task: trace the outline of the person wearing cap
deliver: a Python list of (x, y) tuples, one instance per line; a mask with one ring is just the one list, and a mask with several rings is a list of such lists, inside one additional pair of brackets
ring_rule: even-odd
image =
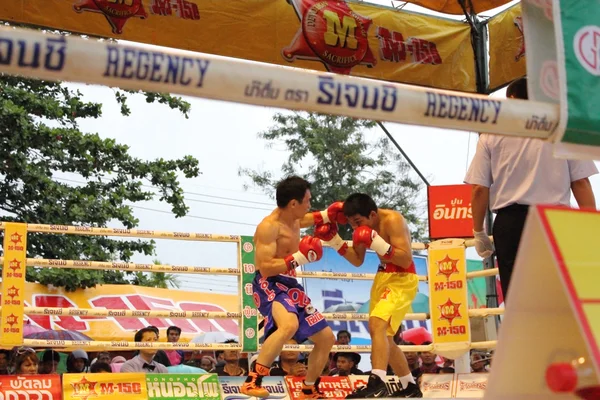
[[(527, 214), (530, 206), (540, 204), (570, 206), (571, 191), (580, 209), (596, 210), (596, 204), (589, 177), (599, 172), (593, 161), (557, 159), (553, 154), (553, 143), (535, 138), (524, 138), (481, 133), (475, 154), (463, 183), (472, 184), (472, 210), (475, 247), (479, 256), (486, 258), (491, 256), (495, 250), (504, 300), (506, 302), (513, 269)], [(507, 97), (524, 100), (528, 99), (526, 78), (521, 78), (511, 83), (507, 90)], [(492, 232), (494, 244), (490, 239), (484, 227), (484, 222), (488, 206), (495, 215)], [(531, 116), (539, 119), (543, 116)]]
[(67, 358), (66, 362), (67, 372), (70, 373), (83, 373), (89, 371), (90, 361), (87, 352), (82, 349), (77, 349), (72, 352)]
[(336, 368), (331, 371), (329, 375), (334, 376), (364, 375), (364, 372), (358, 369), (357, 366), (360, 362), (361, 358), (360, 354), (352, 352), (339, 352), (334, 355), (334, 361), (336, 364)]

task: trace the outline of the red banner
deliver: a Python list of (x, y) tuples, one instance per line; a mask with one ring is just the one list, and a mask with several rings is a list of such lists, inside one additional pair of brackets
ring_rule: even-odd
[[(320, 381), (319, 388), (323, 393), (326, 398), (335, 399), (345, 399), (347, 395), (353, 392), (353, 387), (348, 377), (340, 376), (322, 376)], [(301, 400), (303, 397), (301, 393), (303, 377), (285, 376), (289, 391), (291, 400)]]
[(14, 375), (10, 376), (0, 376), (0, 398), (4, 399), (25, 400), (33, 399), (56, 400), (62, 400), (62, 388), (60, 375)]
[(431, 239), (458, 238), (465, 238), (474, 236), (472, 232), (473, 228), (471, 202), (471, 185), (462, 185), (428, 186), (429, 233)]

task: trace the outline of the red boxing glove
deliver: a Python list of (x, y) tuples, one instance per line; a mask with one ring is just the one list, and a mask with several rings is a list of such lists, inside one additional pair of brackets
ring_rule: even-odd
[(370, 249), (375, 251), (378, 255), (385, 259), (391, 259), (394, 254), (394, 248), (388, 243), (379, 236), (376, 231), (371, 228), (367, 226), (361, 226), (354, 230), (353, 237), (353, 244), (363, 245)]
[(348, 246), (344, 240), (339, 236), (337, 224), (333, 223), (326, 223), (328, 224), (318, 225), (315, 229), (315, 237), (316, 237), (322, 240), (329, 246), (335, 249), (342, 256), (346, 253)]
[(326, 210), (322, 211), (317, 211), (313, 212), (314, 224), (319, 225), (331, 223), (347, 224), (347, 219), (343, 212), (343, 202), (335, 202), (329, 206)]
[(322, 245), (320, 239), (310, 236), (304, 236), (299, 244), (299, 250), (293, 254), (286, 257), (285, 262), (289, 272), (295, 274), (295, 270), (298, 266), (317, 261), (322, 258), (323, 254)]

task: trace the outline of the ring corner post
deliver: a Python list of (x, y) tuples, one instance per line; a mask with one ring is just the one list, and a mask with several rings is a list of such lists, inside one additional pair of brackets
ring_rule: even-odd
[(7, 348), (23, 344), (24, 304), (24, 299), (26, 268), (27, 230), (27, 224), (23, 223), (6, 223), (5, 227), (3, 248), (4, 252), (4, 259), (2, 273), (2, 305), (0, 313), (2, 332), (0, 336), (0, 348)]
[(430, 311), (432, 327), (432, 334), (434, 353), (452, 359), (458, 359), (468, 353), (471, 343), (471, 334), (468, 307), (468, 299), (466, 277), (466, 254), (465, 241), (461, 239), (446, 239), (430, 243), (428, 255), (428, 266), (430, 301)]
[(240, 241), (238, 245), (240, 256), (239, 255), (240, 265), (240, 291), (242, 299), (241, 310), (241, 330), (242, 352), (248, 353), (258, 351), (258, 311), (253, 299), (253, 293), (252, 282), (254, 278), (256, 268), (254, 262), (254, 245), (252, 236), (240, 236)]

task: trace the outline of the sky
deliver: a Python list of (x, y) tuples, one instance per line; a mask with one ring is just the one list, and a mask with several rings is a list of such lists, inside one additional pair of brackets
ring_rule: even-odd
[[(277, 172), (288, 155), (282, 145), (268, 147), (266, 142), (257, 138), (257, 134), (272, 125), (273, 114), (285, 110), (185, 97), (191, 104), (190, 118), (186, 119), (178, 112), (163, 105), (147, 104), (142, 96), (134, 96), (129, 99), (132, 116), (121, 117), (112, 89), (100, 86), (72, 84), (71, 87), (81, 90), (87, 100), (103, 103), (103, 117), (96, 120), (81, 121), (80, 127), (83, 132), (96, 132), (103, 138), (114, 138), (120, 143), (129, 145), (131, 155), (148, 160), (159, 158), (173, 159), (191, 155), (198, 159), (201, 174), (198, 178), (181, 180), (190, 209), (188, 217), (175, 218), (166, 204), (156, 201), (136, 203), (135, 212), (141, 229), (189, 232), (253, 235), (255, 227), (274, 207), (274, 201), (256, 188), (243, 189), (249, 180), (237, 174), (240, 167)], [(385, 123), (388, 129), (399, 144), (433, 185), (460, 184), (476, 149), (477, 135), (473, 133), (390, 123)], [(154, 257), (137, 255), (132, 260), (136, 262), (151, 262), (155, 257), (165, 264), (203, 266), (237, 267), (237, 254), (234, 244), (158, 240)], [(180, 279), (181, 289), (215, 291), (234, 294), (238, 292), (235, 278), (186, 275)], [(374, 140), (386, 136), (378, 127), (368, 133)], [(82, 177), (70, 174), (59, 174), (59, 178), (82, 182)], [(595, 191), (600, 194), (600, 176), (591, 179)], [(468, 249), (468, 258), (478, 258), (473, 249)], [(390, 1), (370, 1), (389, 6)], [(492, 95), (504, 97), (503, 90)], [(409, 5), (404, 9), (420, 9)], [(427, 199), (424, 190), (420, 198)]]

